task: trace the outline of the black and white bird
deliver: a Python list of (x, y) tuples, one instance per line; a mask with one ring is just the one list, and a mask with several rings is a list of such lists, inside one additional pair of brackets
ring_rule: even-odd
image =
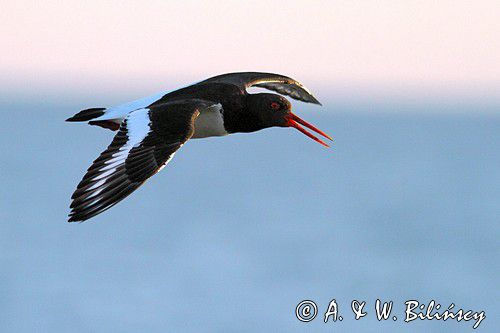
[[(140, 186), (150, 177), (157, 173), (170, 161), (177, 150), (190, 138), (201, 138), (226, 135), (241, 132), (252, 132), (271, 127), (293, 127), (323, 145), (329, 147), (324, 142), (304, 129), (301, 125), (310, 129), (331, 140), (329, 136), (292, 113), (290, 102), (283, 95), (305, 102), (321, 105), (308, 89), (294, 79), (278, 74), (251, 72), (240, 72), (220, 75), (172, 92), (154, 95), (112, 108), (95, 108), (83, 110), (67, 120), (71, 122), (83, 122), (118, 131), (108, 148), (93, 162), (72, 196), (71, 211), (69, 215), (69, 222), (86, 220), (108, 209), (126, 197)], [(267, 93), (249, 94), (246, 89), (253, 86), (275, 91), (282, 95)]]

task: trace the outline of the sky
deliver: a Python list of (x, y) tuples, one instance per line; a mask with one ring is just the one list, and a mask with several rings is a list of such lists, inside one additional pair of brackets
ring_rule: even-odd
[[(487, 318), (477, 332), (495, 332), (500, 325), (498, 288), (499, 264), (500, 168), (500, 1), (427, 0), (333, 1), (86, 1), (0, 0), (0, 332), (194, 332), (275, 331), (280, 332), (331, 331), (438, 332), (473, 332), (471, 322), (437, 321), (403, 322), (404, 302), (411, 299), (476, 311), (485, 310)], [(188, 84), (220, 73), (246, 70), (278, 72), (301, 80), (324, 105), (320, 107), (294, 101), (294, 112), (335, 138), (329, 150), (291, 129), (272, 129), (203, 140), (189, 140), (166, 168), (121, 203), (84, 224), (66, 224), (71, 195), (86, 169), (113, 138), (112, 131), (63, 121), (83, 108), (109, 106)], [(313, 299), (322, 312), (333, 297), (346, 314), (344, 322), (324, 324), (321, 312), (313, 323), (300, 323), (293, 313), (300, 300)], [(377, 322), (373, 310), (375, 299), (394, 302), (399, 321)], [(352, 299), (367, 301), (367, 319), (355, 321), (349, 310)]]
[(11, 91), (34, 89), (90, 90), (106, 93), (121, 91), (144, 93), (197, 81), (216, 74), (234, 71), (266, 71), (286, 74), (318, 88), (324, 94), (350, 95), (357, 91), (376, 94), (408, 95), (412, 93), (447, 94), (459, 96), (467, 94), (482, 98), (497, 98), (500, 81), (500, 1), (467, 1), (387, 1), (224, 1), (134, 1), (4, 1), (1, 10), (0, 48), (4, 51), (0, 59), (0, 85)]

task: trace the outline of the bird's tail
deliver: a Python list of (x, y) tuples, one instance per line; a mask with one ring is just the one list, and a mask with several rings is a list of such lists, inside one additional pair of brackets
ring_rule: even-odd
[(71, 122), (77, 122), (88, 121), (101, 116), (104, 115), (106, 109), (104, 108), (89, 108), (91, 109), (86, 109), (79, 112), (73, 116), (67, 119), (66, 120), (66, 121)]
[(112, 120), (107, 120), (91, 121), (104, 115), (106, 111), (106, 108), (89, 108), (91, 109), (86, 109), (79, 112), (70, 118), (66, 119), (66, 121), (71, 122), (86, 122), (88, 121), (90, 125), (96, 125), (101, 127), (110, 129), (114, 131), (119, 130), (120, 123)]

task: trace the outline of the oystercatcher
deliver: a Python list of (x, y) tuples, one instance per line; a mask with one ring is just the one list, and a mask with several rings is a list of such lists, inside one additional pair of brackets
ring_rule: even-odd
[[(108, 148), (93, 162), (72, 196), (71, 211), (69, 215), (69, 222), (86, 220), (108, 209), (126, 197), (165, 166), (172, 158), (175, 153), (188, 139), (227, 135), (232, 133), (257, 131), (269, 127), (293, 127), (328, 148), (326, 143), (304, 129), (301, 125), (310, 129), (331, 140), (329, 136), (292, 113), (290, 102), (283, 95), (305, 102), (322, 105), (299, 81), (277, 74), (253, 72), (240, 72), (220, 75), (172, 92), (154, 95), (112, 108), (95, 108), (83, 110), (67, 120), (71, 122), (86, 122), (90, 124), (118, 131)], [(248, 94), (246, 89), (253, 86), (275, 91), (282, 95), (266, 93)]]

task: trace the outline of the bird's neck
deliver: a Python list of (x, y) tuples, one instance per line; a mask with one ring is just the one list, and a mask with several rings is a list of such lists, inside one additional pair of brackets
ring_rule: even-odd
[(266, 127), (258, 115), (247, 108), (246, 105), (241, 105), (243, 106), (233, 108), (231, 107), (225, 107), (223, 115), (224, 119), (224, 126), (229, 133), (245, 133), (254, 132), (262, 129)]

